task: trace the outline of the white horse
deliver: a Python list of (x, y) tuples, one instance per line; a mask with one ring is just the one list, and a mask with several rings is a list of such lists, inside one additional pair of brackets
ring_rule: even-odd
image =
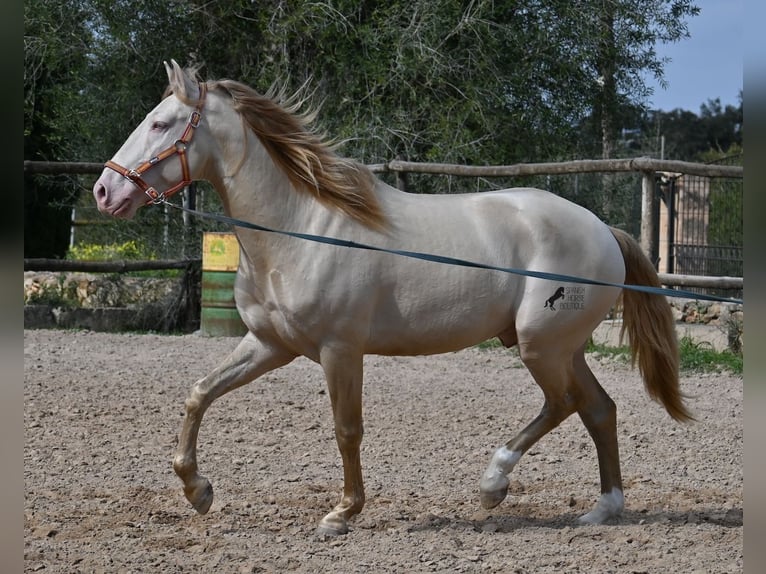
[[(203, 414), (215, 399), (302, 355), (320, 364), (326, 377), (344, 472), (344, 488), (339, 502), (318, 524), (320, 534), (346, 534), (349, 518), (361, 511), (365, 501), (361, 464), (363, 355), (420, 355), (455, 351), (497, 336), (507, 347), (518, 345), (520, 356), (545, 395), (539, 415), (513, 439), (496, 449), (480, 482), (481, 504), (490, 509), (506, 498), (511, 470), (534, 443), (576, 411), (596, 444), (602, 493), (593, 510), (579, 519), (586, 523), (601, 523), (620, 514), (624, 505), (616, 429), (616, 407), (586, 364), (584, 350), (593, 330), (622, 296), (624, 322), (649, 395), (661, 402), (675, 420), (691, 419), (679, 392), (677, 342), (670, 308), (665, 297), (609, 286), (580, 284), (408, 259), (395, 255), (314, 243), (276, 234), (236, 228), (241, 254), (235, 285), (236, 306), (249, 331), (233, 352), (211, 373), (194, 384), (185, 403), (186, 413), (173, 465), (190, 503), (204, 515), (214, 499), (210, 481), (198, 473), (196, 442)], [(525, 188), (472, 194), (419, 195), (404, 193), (375, 178), (362, 164), (342, 158), (310, 128), (311, 117), (297, 114), (296, 104), (260, 94), (241, 83), (230, 80), (199, 82), (193, 70), (184, 70), (174, 61), (165, 64), (169, 80), (168, 94), (137, 127), (103, 171), (92, 190), (101, 212), (130, 219), (142, 205), (161, 200), (194, 180), (208, 180), (216, 188), (228, 216), (278, 229), (332, 237), (383, 247), (433, 253), (495, 265), (590, 278), (601, 282), (661, 285), (654, 269), (633, 238), (604, 224), (588, 210), (545, 191)]]

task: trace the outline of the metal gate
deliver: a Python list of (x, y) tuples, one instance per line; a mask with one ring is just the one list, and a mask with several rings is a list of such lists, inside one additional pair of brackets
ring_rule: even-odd
[[(660, 244), (665, 243), (665, 249), (661, 249), (661, 270), (670, 273), (691, 275), (743, 277), (743, 179), (713, 178), (685, 175), (667, 178), (659, 188), (665, 214), (661, 214), (661, 233), (665, 234), (665, 241), (660, 236)], [(706, 289), (694, 289), (694, 291), (729, 296), (742, 297), (742, 291)]]

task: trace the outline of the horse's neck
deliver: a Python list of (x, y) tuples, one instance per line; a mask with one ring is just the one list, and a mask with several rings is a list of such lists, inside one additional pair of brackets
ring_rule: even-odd
[(232, 157), (223, 157), (218, 171), (224, 175), (212, 180), (224, 206), (225, 211), (230, 217), (277, 229), (300, 230), (309, 223), (316, 203), (315, 199), (306, 194), (293, 189), (290, 180), (275, 164), (255, 136), (245, 145), (246, 155), (243, 160), (242, 152), (228, 154)]
[[(258, 137), (249, 130), (244, 130), (244, 138), (231, 140), (232, 129), (219, 134), (218, 149), (222, 150), (211, 164), (217, 166), (210, 170), (210, 179), (222, 200), (226, 213), (231, 217), (273, 229), (319, 235), (330, 235), (360, 241), (368, 240), (367, 234), (374, 232), (339, 209), (326, 206), (314, 194), (294, 188), (288, 175), (277, 166)], [(255, 258), (263, 257), (267, 259), (281, 254), (267, 253), (285, 243), (280, 236), (270, 233), (241, 233), (237, 228), (243, 248)], [(382, 199), (388, 186), (379, 181), (375, 192)], [(301, 249), (305, 242), (293, 243), (294, 249)]]
[[(237, 170), (213, 183), (222, 201), (226, 214), (233, 218), (272, 229), (321, 235), (336, 232), (343, 236), (347, 217), (340, 212), (328, 209), (310, 194), (294, 189), (287, 175), (277, 167), (259, 142), (250, 142), (247, 157)], [(274, 233), (249, 231), (245, 228), (236, 226), (235, 230), (252, 272), (256, 277), (265, 278), (274, 266), (285, 262), (285, 237)], [(307, 245), (298, 239), (290, 243), (290, 257), (297, 257), (297, 252)], [(241, 158), (229, 163), (238, 164)]]

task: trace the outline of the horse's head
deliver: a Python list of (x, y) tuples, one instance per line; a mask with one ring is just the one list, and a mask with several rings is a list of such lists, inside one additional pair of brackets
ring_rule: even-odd
[[(148, 114), (105, 167), (92, 189), (99, 209), (102, 213), (125, 219), (132, 218), (141, 205), (158, 202), (182, 189), (194, 180), (203, 179), (211, 182), (220, 195), (228, 192), (228, 184), (237, 176), (253, 189), (274, 193), (291, 188), (345, 213), (367, 226), (381, 228), (385, 226), (384, 216), (375, 194), (376, 180), (364, 166), (336, 155), (331, 144), (327, 143), (309, 127), (314, 114), (298, 115), (295, 101), (280, 106), (281, 95), (262, 95), (240, 82), (223, 80), (199, 83), (195, 74), (185, 71), (173, 60), (165, 65), (172, 95), (167, 97)], [(259, 193), (248, 194), (248, 209), (255, 209), (252, 198)], [(272, 205), (267, 196), (263, 204)]]
[(204, 144), (198, 135), (192, 144), (195, 133), (204, 122), (202, 115), (205, 98), (205, 87), (183, 69), (172, 59), (170, 64), (165, 62), (171, 95), (167, 97), (149, 113), (128, 138), (113, 158), (105, 164), (105, 168), (94, 186), (93, 191), (99, 210), (103, 213), (126, 219), (132, 218), (141, 205), (158, 201), (182, 189), (199, 175), (194, 168), (201, 165), (200, 157), (204, 150)]

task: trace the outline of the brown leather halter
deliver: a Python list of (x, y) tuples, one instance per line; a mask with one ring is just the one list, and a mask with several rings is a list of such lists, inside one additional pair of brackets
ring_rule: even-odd
[[(190, 115), (188, 122), (182, 136), (167, 148), (143, 163), (136, 168), (130, 169), (124, 167), (111, 160), (105, 162), (105, 167), (112, 169), (130, 181), (142, 190), (148, 197), (146, 204), (156, 204), (162, 202), (192, 182), (189, 171), (186, 149), (201, 119), (207, 88), (205, 83), (199, 83), (200, 95), (197, 105)], [(182, 174), (182, 180), (163, 192), (159, 192), (153, 187), (146, 183), (141, 176), (153, 167), (177, 153), (181, 162)]]

